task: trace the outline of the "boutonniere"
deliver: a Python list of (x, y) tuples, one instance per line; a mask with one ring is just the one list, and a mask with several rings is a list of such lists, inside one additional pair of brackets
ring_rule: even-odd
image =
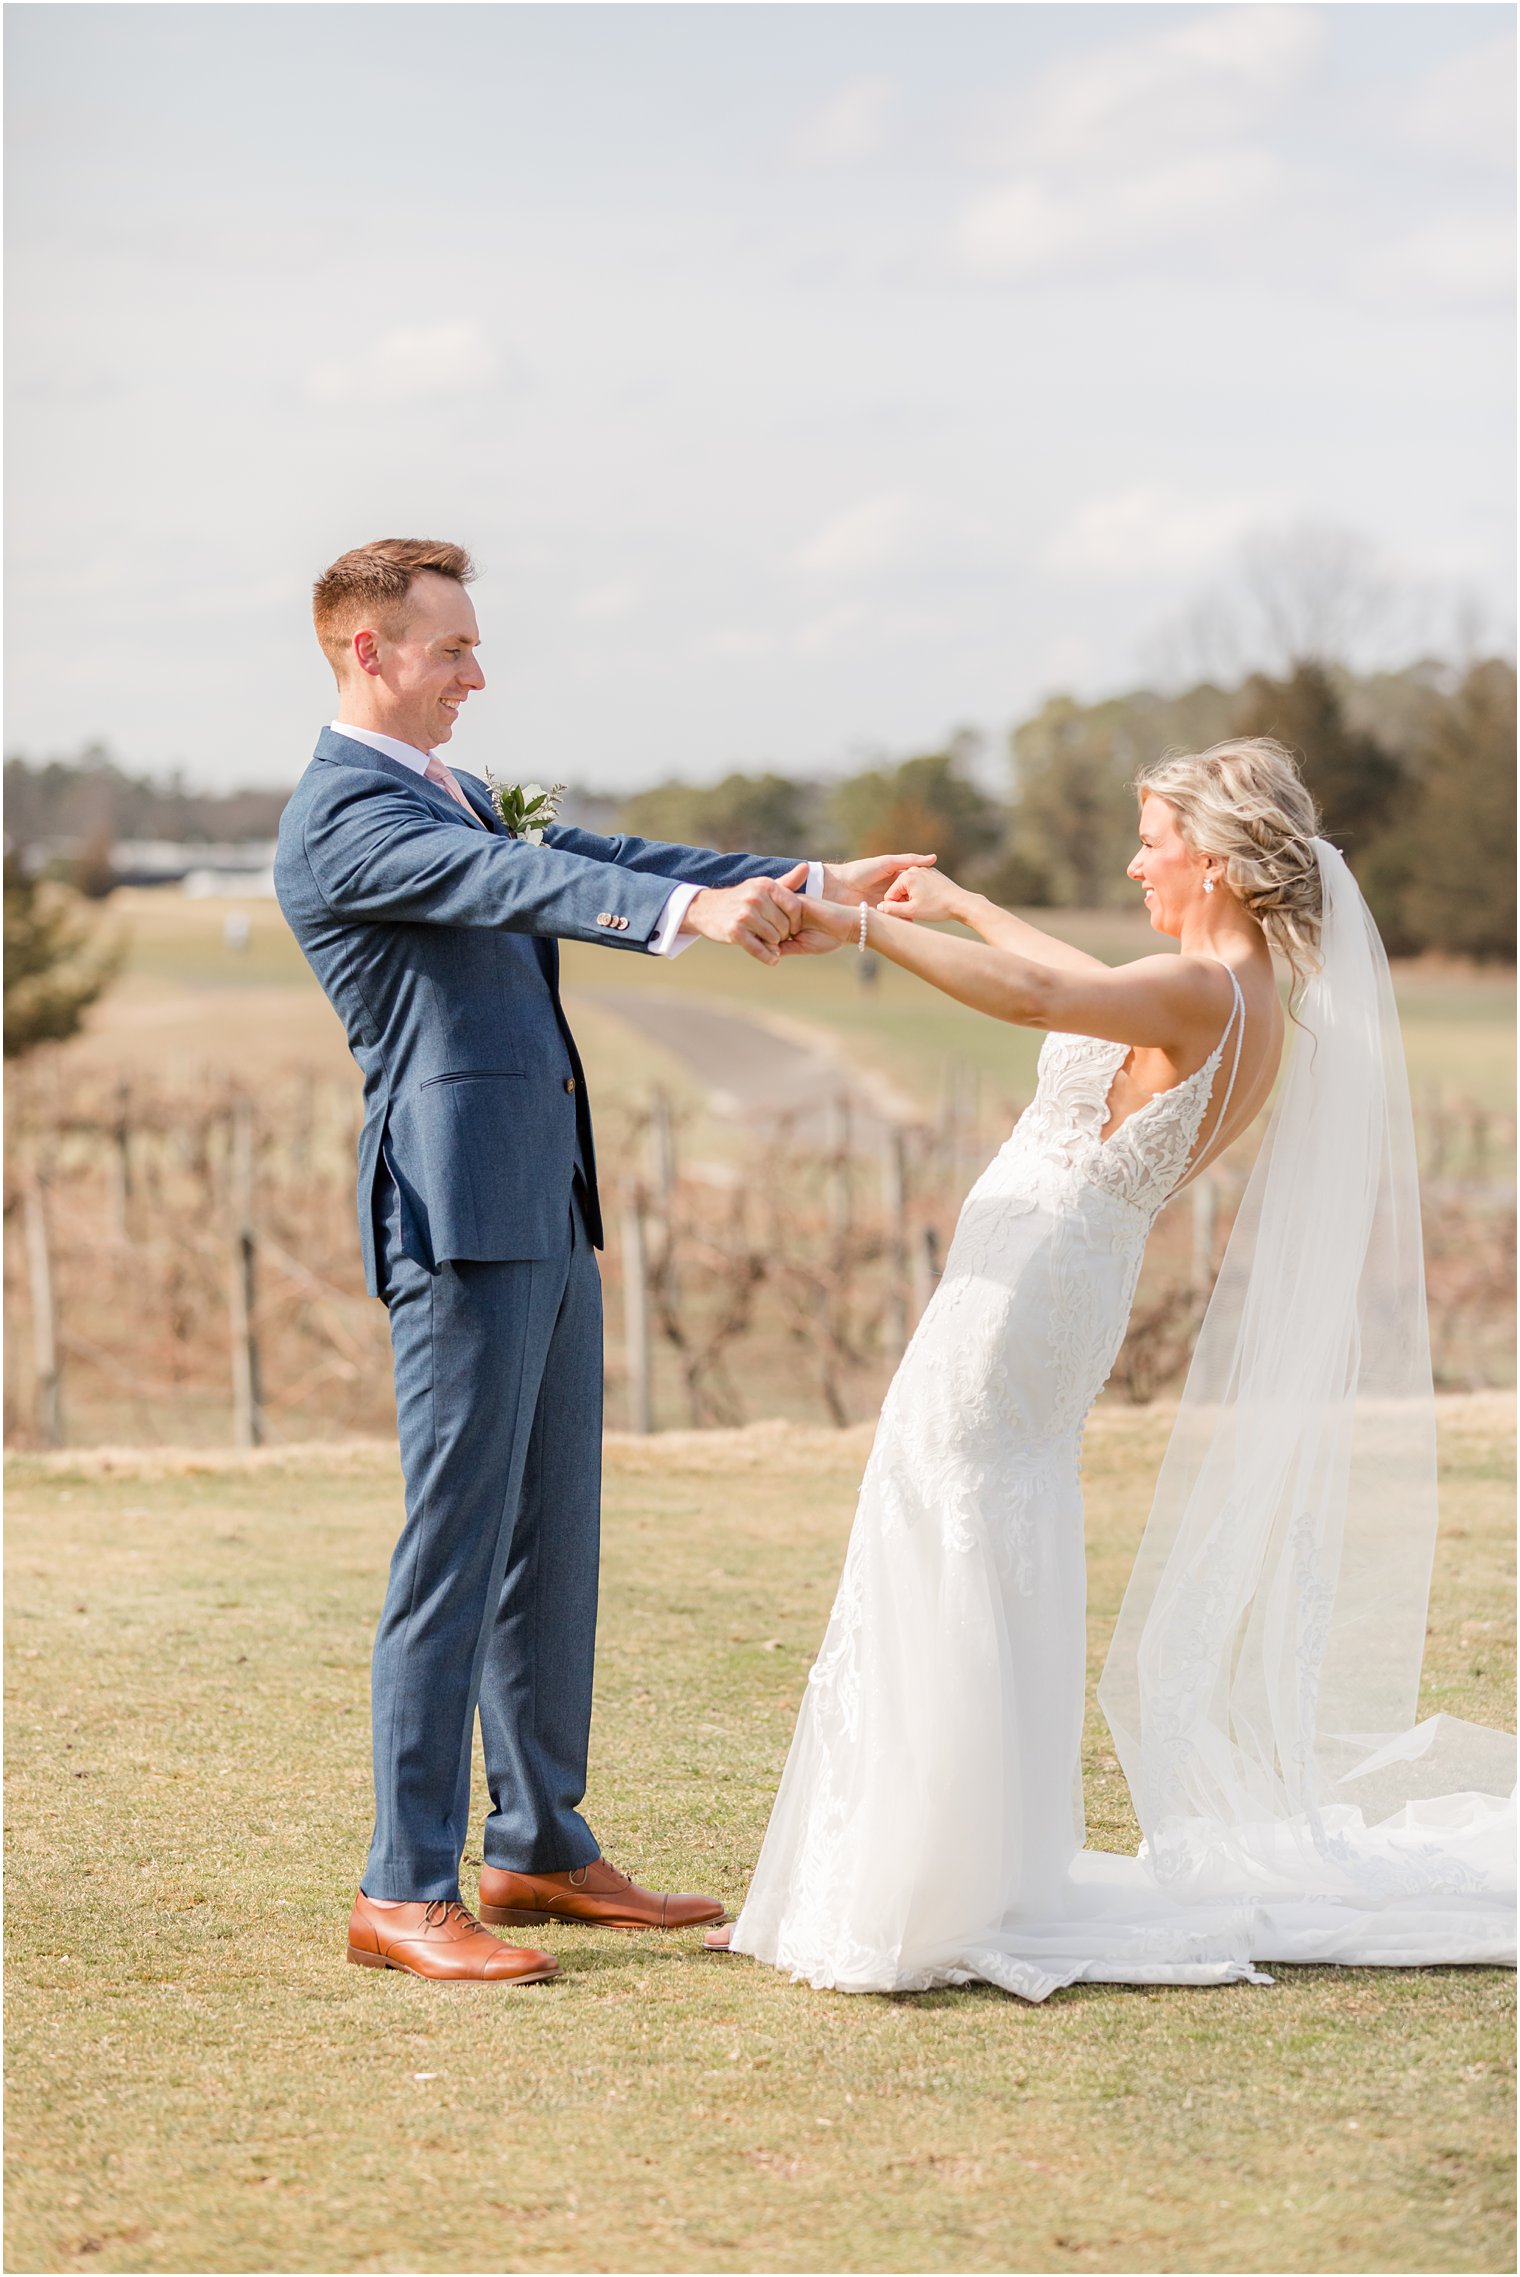
[(535, 845), (541, 844), (545, 828), (556, 820), (559, 801), (568, 786), (562, 783), (548, 787), (532, 782), (522, 785), (499, 783), (487, 767), (486, 779), (492, 805), (503, 827), (510, 836)]

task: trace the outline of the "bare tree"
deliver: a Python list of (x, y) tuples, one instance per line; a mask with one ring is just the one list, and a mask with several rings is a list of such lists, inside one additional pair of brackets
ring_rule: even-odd
[(1307, 522), (1260, 530), (1243, 543), (1222, 579), (1152, 638), (1149, 661), (1163, 681), (1180, 684), (1195, 678), (1221, 685), (1237, 682), (1253, 671), (1285, 678), (1302, 664), (1343, 664), (1372, 644), (1386, 647), (1397, 638), (1406, 590), (1366, 538), (1347, 530)]
[(1350, 532), (1303, 523), (1277, 532), (1264, 532), (1248, 540), (1241, 552), (1241, 589), (1264, 649), (1263, 662), (1290, 671), (1299, 664), (1346, 662), (1365, 640), (1387, 626), (1395, 590), (1368, 541)]

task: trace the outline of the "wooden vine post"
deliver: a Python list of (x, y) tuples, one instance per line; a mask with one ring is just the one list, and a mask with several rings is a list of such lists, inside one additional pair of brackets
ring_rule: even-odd
[(906, 1227), (906, 1138), (900, 1125), (893, 1123), (886, 1125), (883, 1164), (883, 1208), (886, 1224), (888, 1281), (883, 1319), (883, 1337), (887, 1355), (894, 1363), (901, 1357), (908, 1339), (908, 1265)]
[(28, 1165), (24, 1185), (25, 1236), (31, 1294), (37, 1437), (44, 1448), (55, 1449), (63, 1445), (62, 1401), (51, 1260), (43, 1173), (35, 1161)]
[(827, 1161), (830, 1227), (835, 1244), (841, 1252), (849, 1239), (852, 1217), (851, 1172), (851, 1123), (849, 1099), (840, 1093), (829, 1100), (827, 1111)]
[(621, 1212), (625, 1359), (629, 1431), (647, 1436), (652, 1429), (651, 1360), (649, 1325), (649, 1285), (647, 1244), (642, 1195), (636, 1187), (625, 1187)]
[(256, 1447), (264, 1441), (264, 1429), (258, 1349), (254, 1325), (256, 1254), (253, 1183), (254, 1159), (254, 1131), (252, 1103), (239, 1097), (232, 1105), (229, 1132), (229, 1200), (231, 1235), (230, 1280), (229, 1284), (233, 1407), (233, 1443), (240, 1447)]
[[(649, 1134), (651, 1154), (651, 1174), (659, 1224), (660, 1246), (658, 1260), (666, 1309), (679, 1314), (680, 1305), (675, 1226), (675, 1196), (677, 1181), (677, 1163), (674, 1121), (668, 1095), (657, 1087), (651, 1100)], [(646, 1227), (646, 1274), (648, 1264)]]
[(124, 1075), (118, 1082), (109, 1133), (114, 1167), (114, 1189), (116, 1229), (121, 1240), (131, 1239), (133, 1223), (133, 1169), (131, 1135), (132, 1096), (130, 1079)]
[(650, 1111), (650, 1127), (653, 1179), (662, 1212), (668, 1212), (672, 1203), (677, 1173), (674, 1122), (669, 1097), (663, 1090), (656, 1088), (652, 1097)]
[(921, 1228), (920, 1238), (913, 1251), (914, 1310), (916, 1317), (921, 1318), (929, 1303), (940, 1276), (940, 1264), (938, 1239), (934, 1227), (927, 1224)]

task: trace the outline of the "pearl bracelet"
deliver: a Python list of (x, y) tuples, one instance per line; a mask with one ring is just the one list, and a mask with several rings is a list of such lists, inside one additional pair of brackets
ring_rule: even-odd
[(858, 949), (862, 952), (866, 951), (869, 916), (869, 904), (863, 900), (860, 905), (858, 940)]

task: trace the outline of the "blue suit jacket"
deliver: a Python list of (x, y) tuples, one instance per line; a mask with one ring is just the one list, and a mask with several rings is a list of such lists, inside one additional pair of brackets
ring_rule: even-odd
[(584, 1072), (558, 997), (558, 937), (644, 951), (675, 879), (714, 887), (784, 871), (791, 863), (553, 826), (538, 847), (508, 838), (496, 821), (483, 785), (463, 774), (460, 785), (489, 830), (477, 829), (444, 790), (374, 748), (326, 729), (281, 818), (274, 882), (284, 916), (342, 1022), (364, 1079), (364, 1119), (359, 1146), (358, 1215), (368, 1289), (378, 1294), (373, 1197), (383, 1161), (401, 1192), (404, 1247), (430, 1270), (446, 1261), (542, 1258), (563, 1240), (572, 1181), (579, 1161), (593, 1239), (602, 1238)]

